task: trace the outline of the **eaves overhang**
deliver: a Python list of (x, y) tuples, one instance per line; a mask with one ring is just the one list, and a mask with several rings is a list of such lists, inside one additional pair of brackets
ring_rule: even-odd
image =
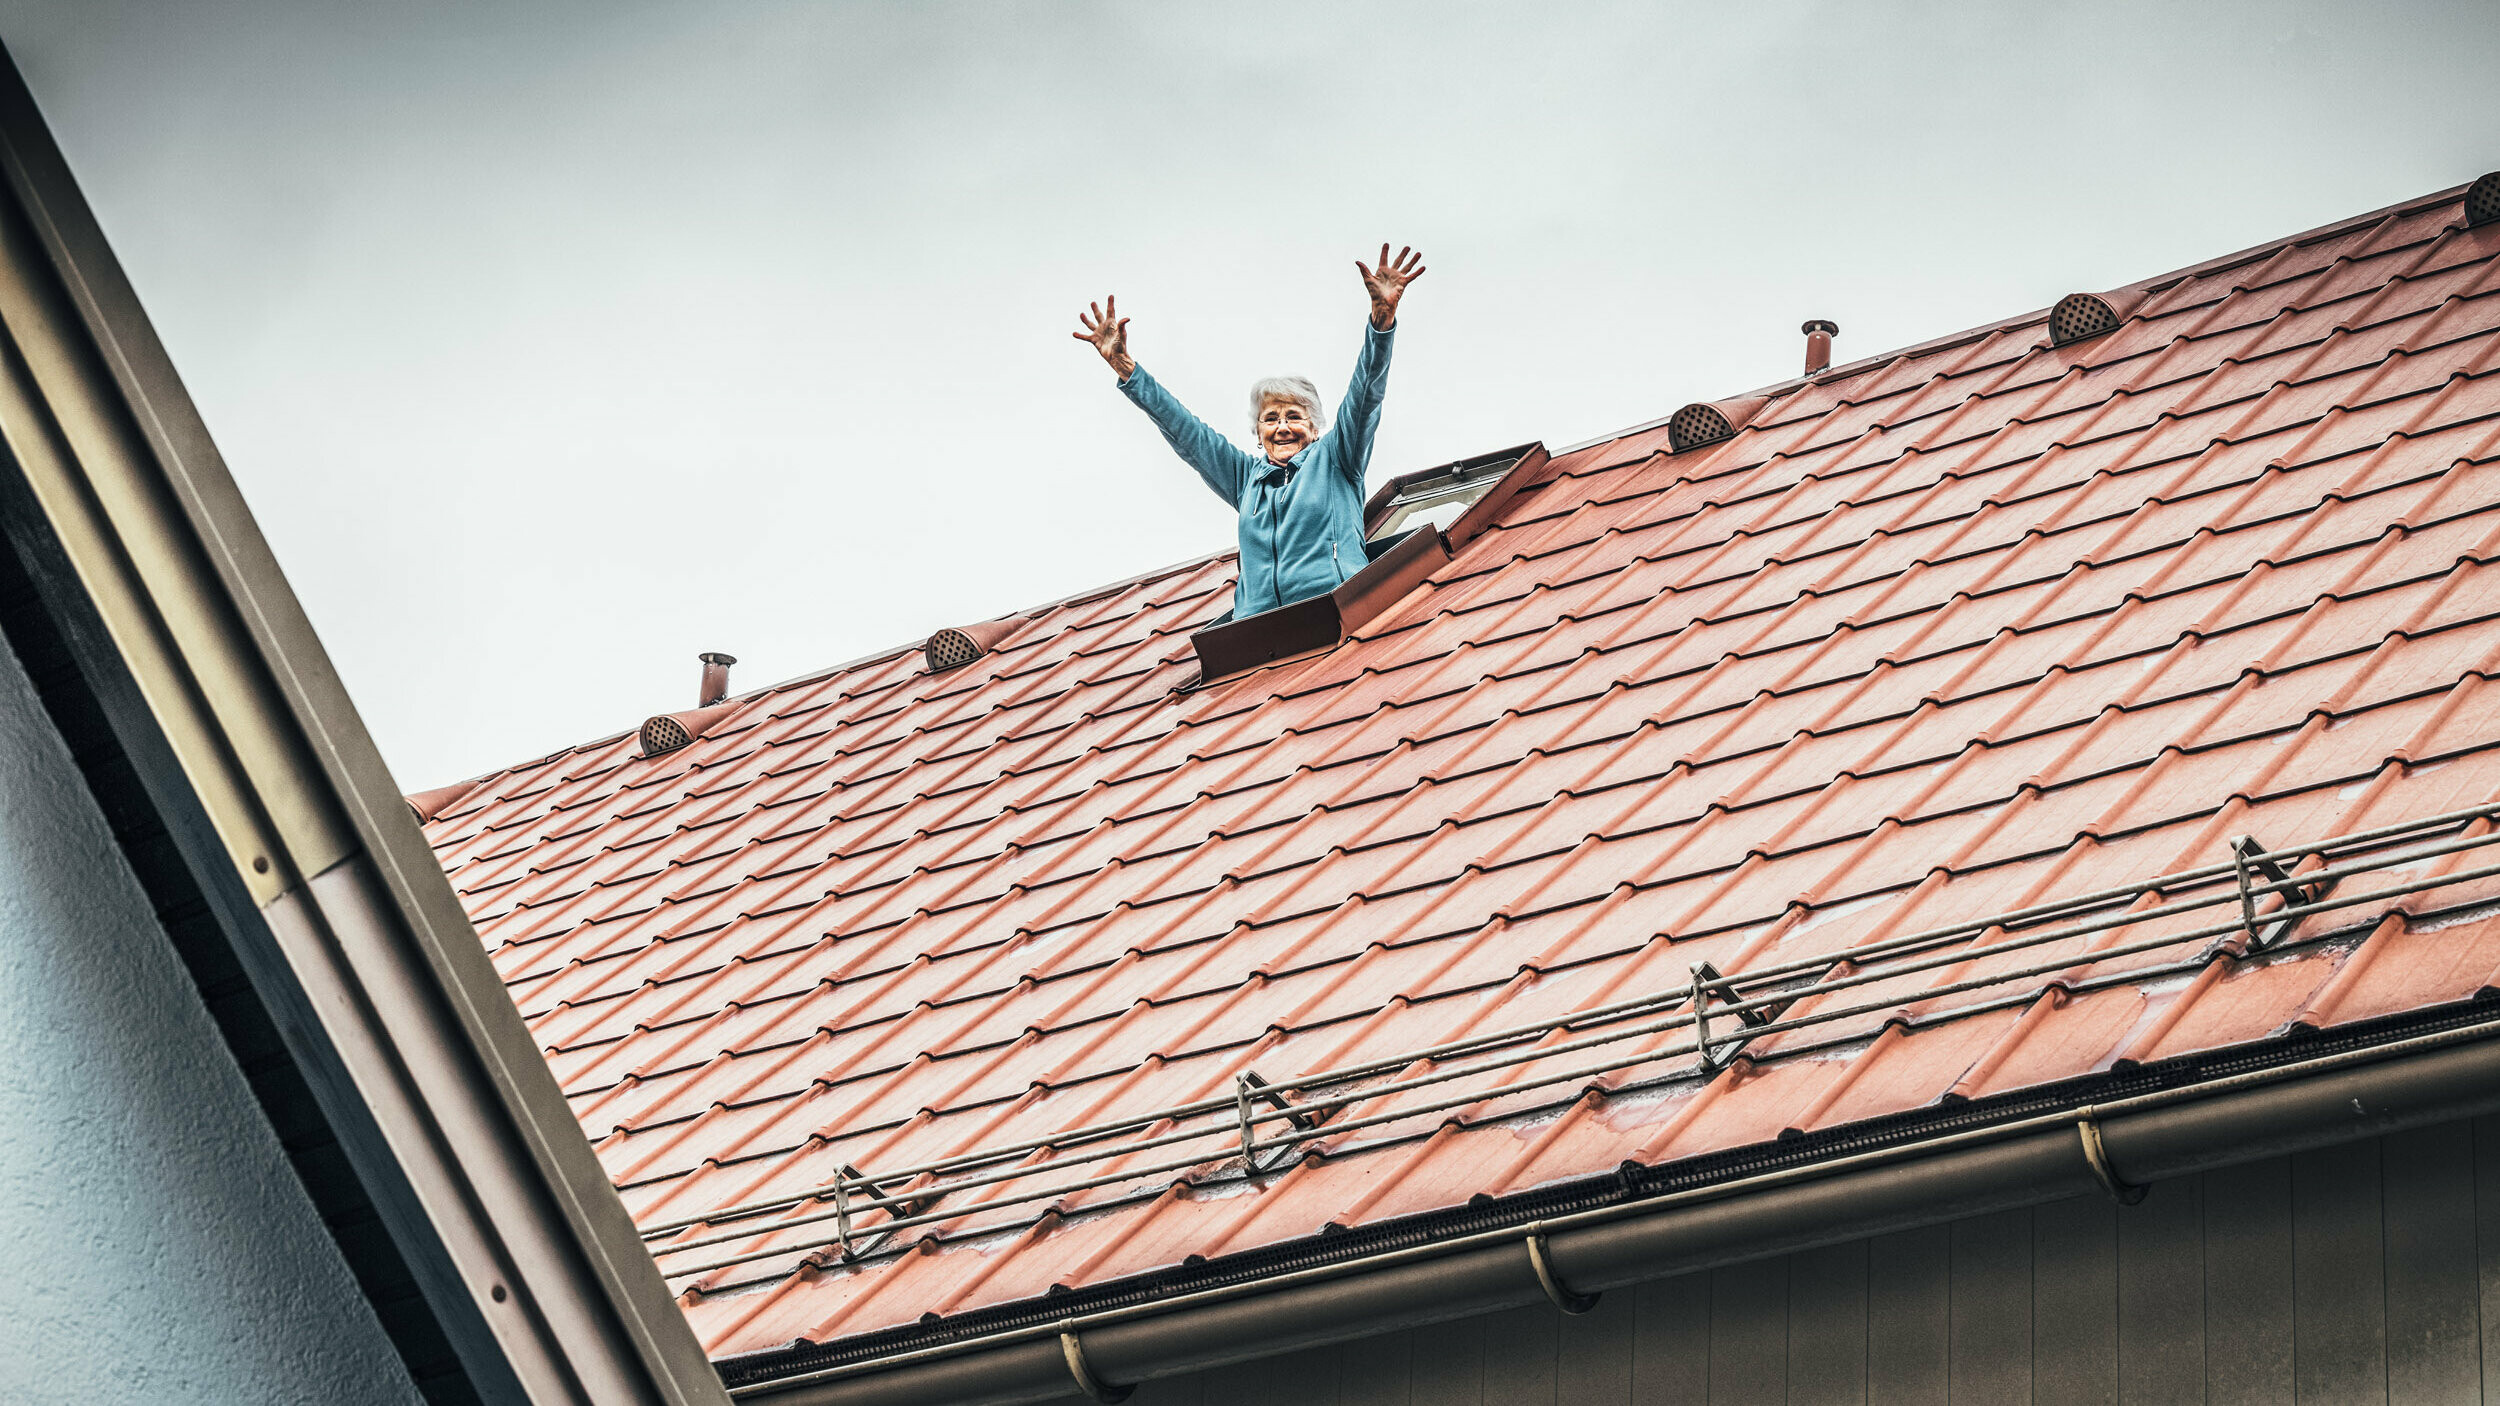
[(138, 303), (12, 61), (0, 64), (0, 622), (336, 1242), (423, 1395), (440, 1402), (691, 1403), (725, 1401), (717, 1378), (665, 1287), (455, 898)]
[(914, 1329), (727, 1360), (721, 1370), (741, 1406), (989, 1406), (1067, 1398), (1119, 1399), (1140, 1382), (1547, 1301), (1563, 1314), (1585, 1311), (1605, 1292), (1647, 1281), (2082, 1195), (2134, 1200), (2153, 1181), (2500, 1111), (2500, 1019), (2489, 1001), (2395, 1017), (2308, 1042), (2278, 1042), (2099, 1075), (2048, 1088), (1655, 1168), (1640, 1166), (1358, 1233), (1327, 1235), (1226, 1261)]

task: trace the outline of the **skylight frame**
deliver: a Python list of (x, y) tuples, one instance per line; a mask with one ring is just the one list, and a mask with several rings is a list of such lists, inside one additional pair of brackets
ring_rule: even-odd
[(1533, 442), (1393, 477), (1373, 493), (1365, 505), (1365, 536), (1372, 543), (1390, 542), (1421, 525), (1433, 510), (1456, 502), (1460, 509), (1445, 522), (1430, 523), (1446, 533), (1458, 524), (1475, 505), (1492, 495), (1529, 456), (1542, 448)]
[(1367, 523), (1367, 538), (1376, 541), (1392, 539), (1427, 523), (1437, 530), (1446, 530), (1512, 468), (1512, 462), (1496, 462), (1476, 467), (1456, 466), (1436, 474), (1415, 478), (1393, 492), (1379, 521)]

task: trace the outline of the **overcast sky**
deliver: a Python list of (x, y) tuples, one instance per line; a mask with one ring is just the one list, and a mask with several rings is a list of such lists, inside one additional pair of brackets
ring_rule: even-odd
[(743, 690), (1229, 546), (1233, 524), (1069, 334), (1086, 299), (1117, 290), (1139, 359), (1218, 427), (1240, 434), (1249, 380), (1300, 370), (1335, 401), (1366, 306), (1351, 262), (1388, 239), (1422, 248), (1432, 270), (1406, 298), (1373, 478), (1535, 438), (1560, 446), (1795, 373), (1804, 317), (1835, 318), (1844, 361), (2034, 309), (2460, 182), (2500, 164), (2500, 19), (2489, 4), (1218, 4), (337, 4), (0, 0), (4, 33), (210, 426), (404, 787), (426, 788), (621, 730), (694, 702), (698, 650), (734, 652)]

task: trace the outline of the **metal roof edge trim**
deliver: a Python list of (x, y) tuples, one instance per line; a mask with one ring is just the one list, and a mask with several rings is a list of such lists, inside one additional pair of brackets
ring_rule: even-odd
[(1259, 1280), (1093, 1313), (1072, 1313), (1032, 1327), (735, 1387), (733, 1397), (770, 1406), (970, 1406), (1041, 1399), (1070, 1390), (1060, 1339), (1076, 1333), (1098, 1377), (1117, 1386), (1549, 1299), (1568, 1311), (1558, 1288), (1577, 1300), (1638, 1282), (2095, 1192), (2131, 1201), (2145, 1183), (2500, 1110), (2500, 1020), (2485, 1019), (2098, 1104), (2083, 1103), (2008, 1122), (1409, 1247)]
[[(2473, 182), (2467, 182), (2436, 192), (2395, 202), (2383, 207), (2099, 292), (2098, 296), (2113, 302), (2123, 294), (2145, 295), (2177, 281), (2203, 276), (2263, 257), (2275, 251), (2328, 238), (2395, 216), (2415, 213), (2461, 199)], [(1790, 377), (1704, 403), (1715, 403), (1757, 397), (1774, 400), (1816, 383), (1849, 378), (1903, 357), (1942, 351), (2035, 321), (2045, 321), (2054, 303), (2022, 314), (1950, 332), (1920, 342), (1872, 354), (1807, 375)], [(1665, 426), (1675, 412), (1565, 445), (1552, 451), (1557, 457)]]
[(39, 586), (39, 604), (140, 775), (140, 782), (297, 1068), (479, 1398), (492, 1401), (720, 1402), (719, 1380), (653, 1266), (232, 480), (14, 64), (0, 49), (0, 253), (0, 328), (16, 352), (0, 374), (0, 420), (14, 420), (0, 472), (8, 477), (9, 541)]

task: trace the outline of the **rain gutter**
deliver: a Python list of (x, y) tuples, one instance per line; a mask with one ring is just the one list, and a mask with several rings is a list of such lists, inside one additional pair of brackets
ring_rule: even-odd
[(0, 629), (19, 658), (306, 1190), (420, 1392), (432, 1401), (639, 1406), (727, 1402), (717, 1377), (653, 1265), (227, 471), (11, 59), (0, 53)]
[(1551, 1300), (1563, 1312), (1584, 1311), (1598, 1294), (1635, 1283), (2075, 1196), (2140, 1199), (2144, 1185), (2230, 1165), (2500, 1111), (2500, 1021), (2488, 1021), (2176, 1088), (1288, 1274), (829, 1369), (737, 1390), (738, 1401), (763, 1406), (973, 1406), (1082, 1397), (1116, 1401), (1137, 1382)]

